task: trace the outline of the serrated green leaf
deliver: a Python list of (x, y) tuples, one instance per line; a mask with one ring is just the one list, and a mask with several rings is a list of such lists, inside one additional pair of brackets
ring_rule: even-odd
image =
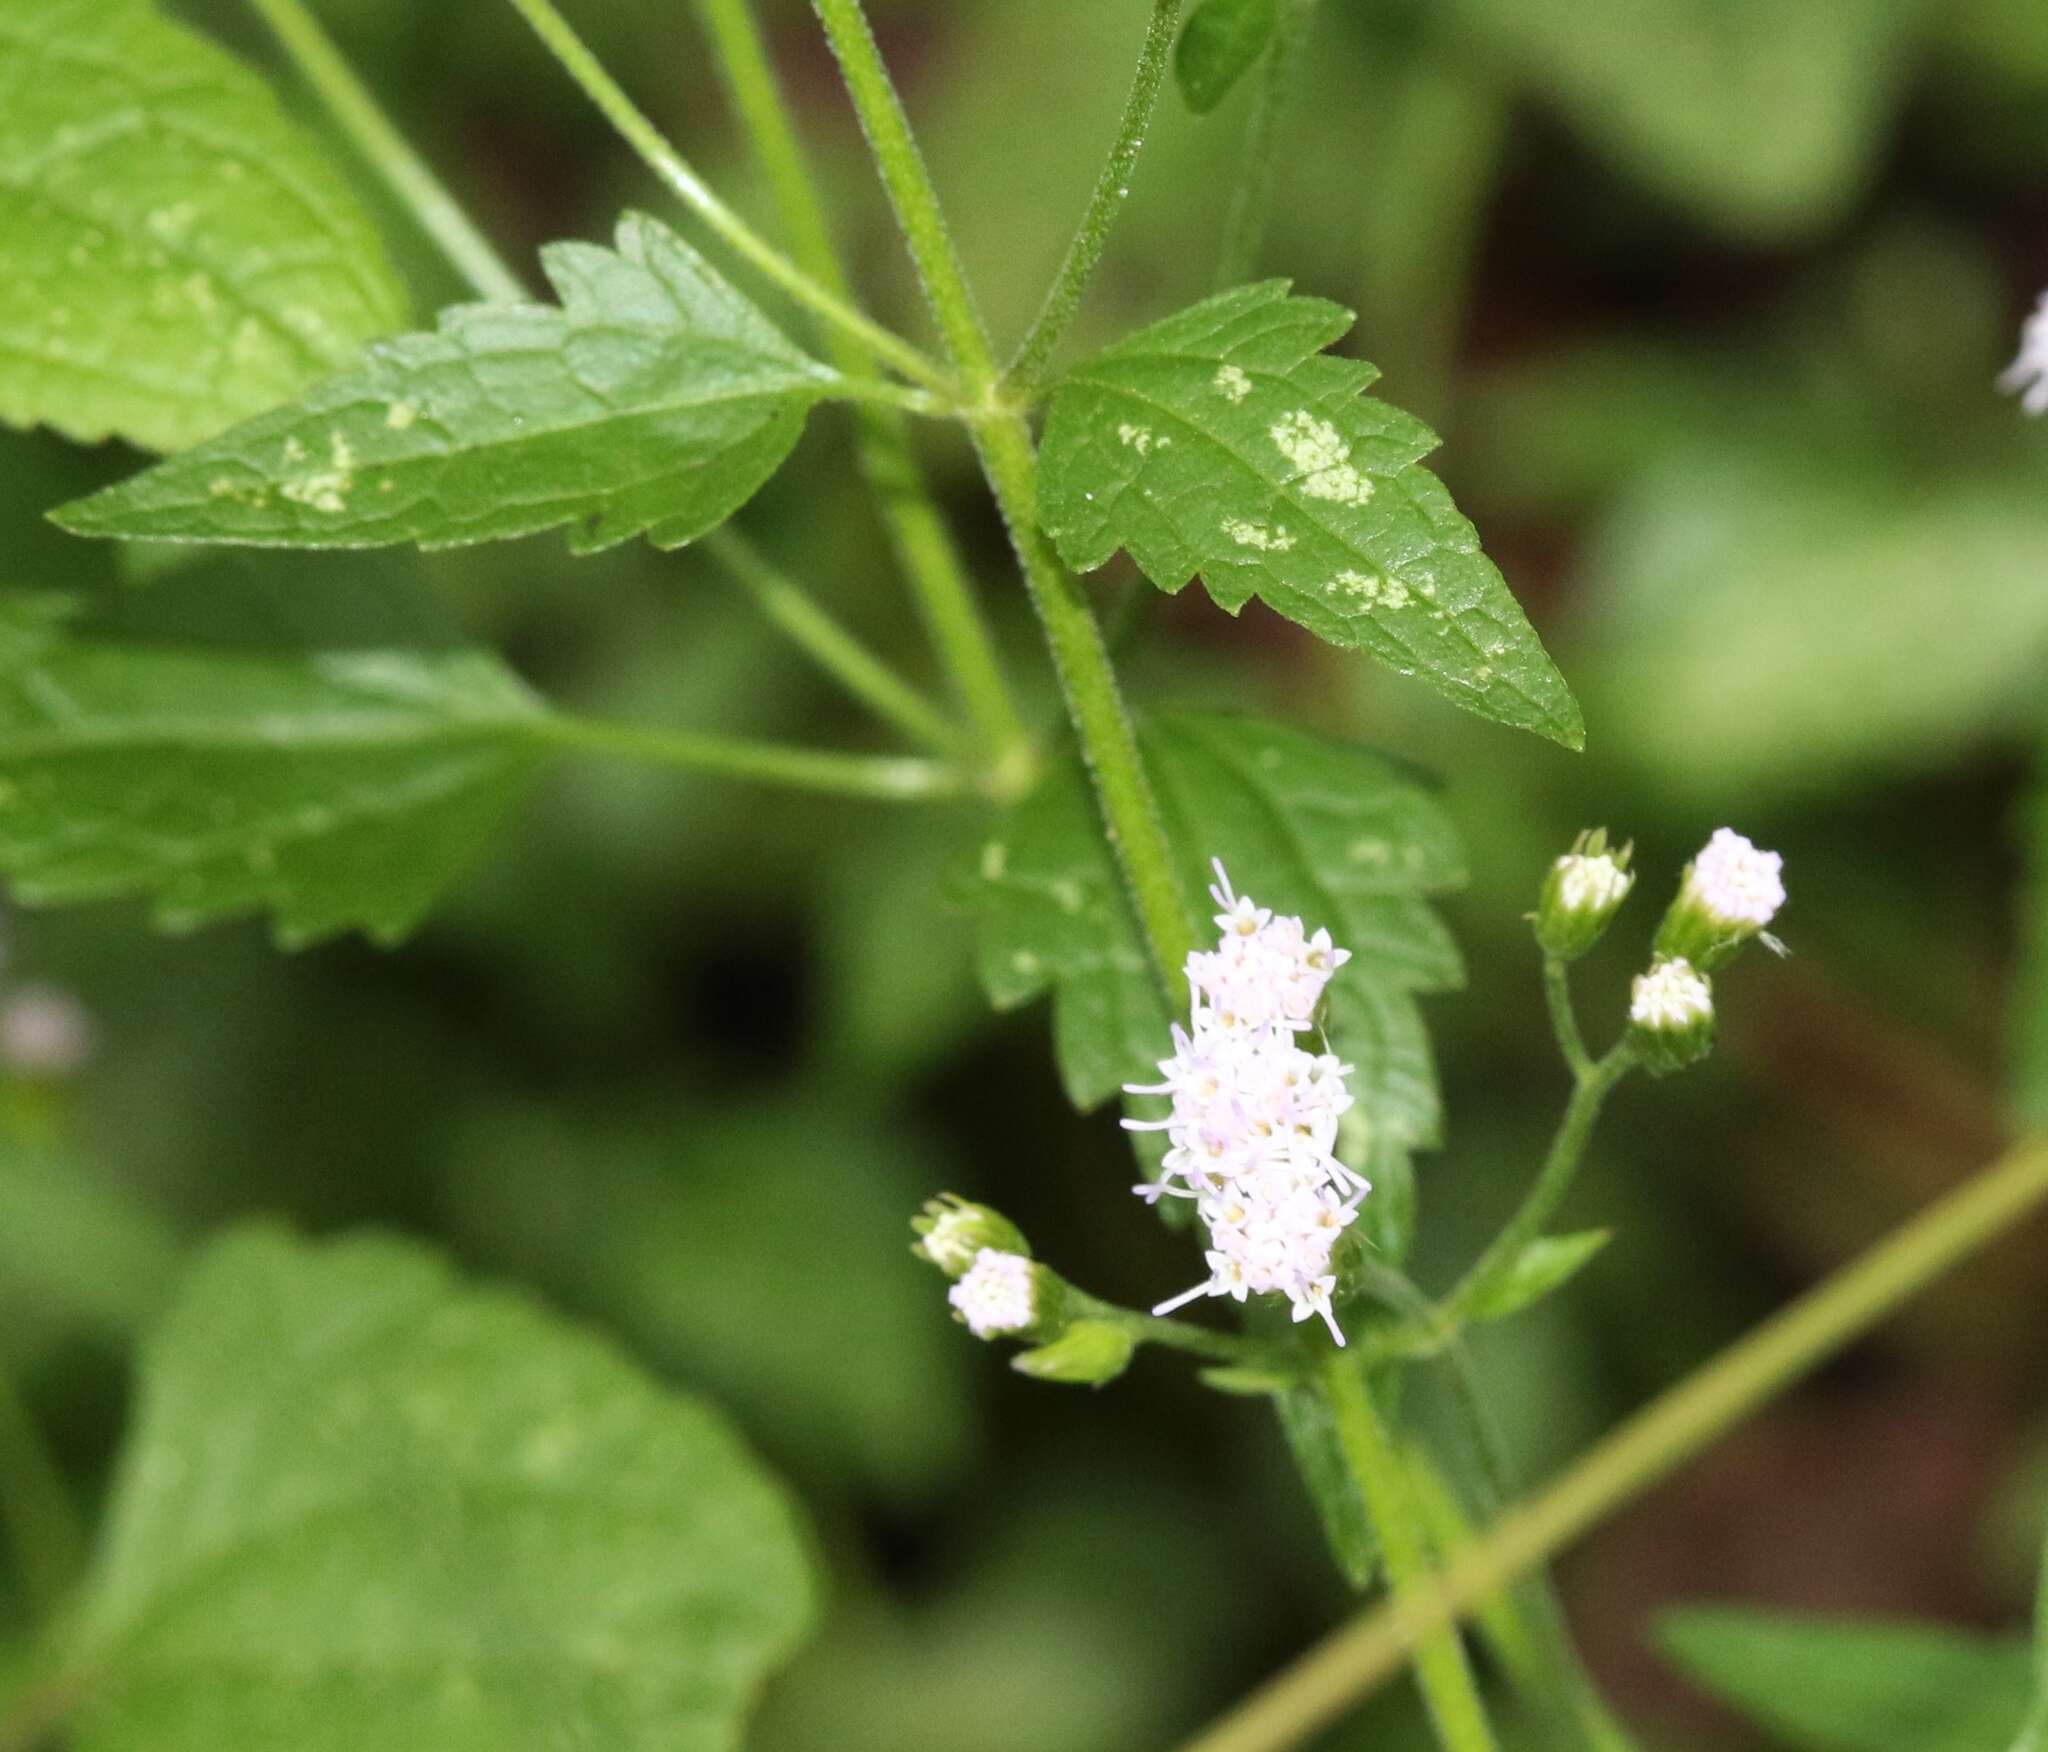
[(1124, 547), (1159, 588), (1176, 592), (1199, 572), (1216, 603), (1235, 614), (1254, 596), (1335, 646), (1366, 651), (1477, 713), (1578, 748), (1584, 731), (1576, 702), (1466, 520), (1420, 461), (1436, 437), (1416, 419), (1362, 393), (1378, 374), (1371, 365), (1323, 353), (1351, 324), (1350, 313), (1321, 300), (1290, 296), (1286, 281), (1270, 281), (1221, 294), (1112, 346), (1069, 372), (1053, 393), (1042, 449), (1041, 513), (1064, 558), (1090, 571)]
[(1936, 1626), (1768, 1613), (1733, 1607), (1692, 1607), (1660, 1616), (1657, 1637), (1668, 1655), (1705, 1689), (1805, 1752), (1984, 1752), (2008, 1746), (2027, 1708), (2032, 1679), (2029, 1652), (2021, 1641), (1971, 1636)]
[(395, 1240), (363, 1238), (317, 1246), (259, 1229), (219, 1242), (197, 1268), (143, 1362), (141, 1404), (69, 1651), (84, 1693), (67, 1730), (80, 1752), (152, 1752), (234, 1746), (241, 1752), (351, 1752), (362, 1747), (511, 1752), (600, 1744), (617, 1752), (730, 1748), (754, 1687), (801, 1636), (811, 1609), (806, 1560), (788, 1503), (722, 1421), (704, 1406), (664, 1391), (608, 1346), (509, 1295), (462, 1286), (429, 1251)]
[(66, 630), (63, 604), (35, 597), (0, 605), (0, 871), (27, 905), (146, 894), (165, 928), (182, 928), (260, 907), (273, 913), (278, 939), (294, 947), (355, 926), (386, 942), (403, 935), (480, 846), (545, 754), (546, 707), (494, 658), (477, 652), (326, 652), (284, 657), (83, 641)]
[(619, 224), (615, 249), (577, 242), (548, 245), (541, 258), (560, 305), (464, 305), (444, 312), (436, 331), (398, 337), (371, 348), (362, 366), (205, 445), (53, 514), (77, 534), (305, 547), (366, 547), (410, 542), (430, 550), (570, 526), (573, 549), (590, 553), (645, 532), (658, 547), (681, 546), (724, 519), (757, 490), (794, 446), (810, 407), (842, 380), (801, 352), (683, 241), (653, 219), (630, 214)]
[(1217, 107), (1264, 52), (1272, 33), (1276, 15), (1275, 0), (1204, 0), (1186, 20), (1175, 46), (1174, 67), (1177, 83), (1189, 110), (1204, 115)]
[[(1354, 956), (1328, 988), (1328, 1031), (1333, 1047), (1357, 1068), (1351, 1085), (1373, 1134), (1403, 1148), (1434, 1141), (1440, 1117), (1430, 1052), (1414, 993), (1454, 986), (1463, 977), (1455, 948), (1425, 897), (1463, 881), (1462, 857), (1450, 822), (1420, 781), (1384, 756), (1262, 721), (1192, 713), (1163, 715), (1139, 725), (1141, 747), (1176, 855), (1191, 913), (1208, 914), (1209, 859), (1221, 857), (1240, 891), (1330, 931)], [(1057, 1062), (1070, 1099), (1089, 1108), (1150, 1075), (1167, 1049), (1169, 1018), (1081, 773), (1070, 767), (1055, 774), (1008, 817), (956, 877), (954, 892), (980, 915), (976, 957), (985, 988), (998, 1008), (1013, 1008), (1051, 991)]]
[(1565, 1235), (1539, 1237), (1528, 1244), (1502, 1277), (1467, 1309), (1468, 1318), (1477, 1321), (1500, 1319), (1522, 1311), (1558, 1290), (1599, 1252), (1611, 1237), (1611, 1230), (1601, 1229)]
[(180, 449), (286, 398), (354, 358), (365, 340), (403, 326), (407, 303), (368, 216), (314, 141), (286, 118), (262, 80), (206, 40), (159, 17), (148, 0), (0, 0), (0, 420), (22, 426), (42, 422), (83, 443), (115, 435), (152, 449)]

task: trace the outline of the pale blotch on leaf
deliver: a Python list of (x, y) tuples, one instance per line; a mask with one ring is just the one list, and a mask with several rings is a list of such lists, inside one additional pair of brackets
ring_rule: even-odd
[(1407, 606), (1412, 598), (1406, 584), (1395, 578), (1366, 574), (1348, 569), (1339, 573), (1333, 582), (1332, 589), (1355, 598), (1367, 606), (1399, 609)]
[(1136, 451), (1141, 458), (1149, 453), (1154, 443), (1154, 435), (1150, 429), (1126, 422), (1119, 425), (1118, 434), (1121, 444)]
[[(331, 434), (330, 466), (285, 483), (278, 489), (285, 499), (327, 514), (339, 514), (346, 510), (346, 497), (355, 485), (354, 454), (344, 435), (337, 430)], [(306, 458), (304, 446), (295, 439), (287, 439), (285, 449), (287, 459), (296, 462)]]
[(1308, 497), (1362, 506), (1372, 496), (1373, 486), (1350, 462), (1351, 448), (1332, 423), (1303, 409), (1285, 415), (1269, 429), (1269, 435), (1286, 460), (1301, 473), (1296, 485)]
[(1220, 526), (1221, 532), (1239, 546), (1266, 552), (1285, 552), (1294, 547), (1297, 538), (1283, 525), (1275, 529), (1261, 523), (1239, 518), (1225, 518)]
[(1248, 396), (1252, 388), (1251, 380), (1242, 368), (1234, 364), (1224, 364), (1218, 368), (1213, 379), (1216, 388), (1233, 403), (1239, 403)]
[(389, 429), (396, 431), (406, 430), (414, 423), (418, 415), (418, 409), (408, 401), (399, 400), (391, 403), (387, 411), (385, 423)]

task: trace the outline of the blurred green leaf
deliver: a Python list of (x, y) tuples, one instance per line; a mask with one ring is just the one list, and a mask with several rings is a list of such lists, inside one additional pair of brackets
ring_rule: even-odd
[(797, 440), (808, 411), (839, 379), (802, 353), (683, 241), (655, 220), (630, 214), (620, 222), (614, 250), (575, 241), (547, 246), (541, 260), (561, 305), (463, 305), (443, 312), (437, 331), (399, 337), (371, 348), (361, 369), (323, 383), (300, 400), (54, 514), (74, 533), (309, 547), (363, 547), (412, 542), (431, 550), (569, 526), (572, 550), (589, 553), (646, 533), (657, 547), (682, 546), (731, 514), (775, 471)]
[(785, 1455), (905, 1501), (954, 1475), (966, 1457), (970, 1402), (965, 1375), (976, 1359), (946, 1315), (943, 1280), (909, 1253), (908, 1213), (949, 1175), (915, 1136), (878, 1123), (873, 1110), (822, 1087), (756, 1107), (651, 1105), (589, 1118), (511, 1106), (470, 1123), (457, 1150), (450, 1196), (465, 1244), (627, 1333), (647, 1354), (713, 1393)]
[(363, 342), (403, 324), (407, 304), (369, 218), (313, 140), (283, 115), (264, 83), (200, 36), (160, 18), (148, 0), (0, 0), (0, 332), (0, 419), (22, 426), (44, 422), (81, 443), (116, 435), (152, 449), (179, 449), (286, 398), (354, 358)]
[(1079, 365), (1055, 386), (1044, 437), (1041, 507), (1047, 527), (1070, 565), (1092, 571), (1125, 547), (1157, 586), (1177, 592), (1199, 571), (1213, 600), (1234, 615), (1254, 596), (1335, 646), (1365, 650), (1478, 714), (1578, 748), (1584, 732), (1576, 702), (1466, 520), (1420, 461), (1438, 441), (1419, 421), (1362, 393), (1378, 374), (1371, 365), (1323, 353), (1351, 325), (1350, 313), (1322, 300), (1290, 297), (1284, 280), (1231, 290), (1141, 331)]
[(2021, 802), (2019, 825), (2023, 863), (2018, 902), (2019, 965), (2012, 1007), (2011, 1081), (2013, 1105), (2021, 1127), (2048, 1128), (2048, 735), (2043, 735), (2030, 786)]
[(1589, 1262), (1611, 1238), (1611, 1230), (1599, 1229), (1566, 1235), (1540, 1237), (1529, 1243), (1490, 1292), (1467, 1309), (1470, 1318), (1477, 1321), (1500, 1319), (1522, 1311), (1557, 1290)]
[(482, 843), (545, 754), (546, 709), (498, 660), (478, 653), (334, 652), (279, 658), (82, 641), (65, 628), (66, 604), (18, 597), (0, 606), (0, 861), (21, 901), (38, 905), (146, 893), (166, 929), (260, 908), (271, 910), (280, 942), (295, 947), (356, 925), (385, 942), (403, 936)]
[(1380, 1547), (1362, 1492), (1341, 1445), (1327, 1398), (1319, 1390), (1297, 1387), (1271, 1396), (1283, 1435), (1315, 1510), (1333, 1556), (1351, 1587), (1362, 1590), (1371, 1585), (1378, 1571)]
[[(1440, 1118), (1427, 1036), (1412, 994), (1456, 985), (1462, 974), (1455, 948), (1425, 897), (1457, 885), (1465, 875), (1454, 829), (1417, 777), (1383, 756), (1259, 720), (1172, 713), (1140, 724), (1140, 742), (1177, 857), (1191, 914), (1207, 914), (1211, 858), (1221, 858), (1240, 892), (1329, 931), (1354, 957), (1329, 985), (1327, 1028), (1332, 1047), (1357, 1068), (1351, 1087), (1377, 1135), (1402, 1148), (1434, 1141)], [(1070, 1099), (1089, 1108), (1149, 1074), (1168, 1049), (1169, 1017), (1083, 779), (1072, 768), (1055, 774), (1009, 816), (956, 877), (955, 893), (981, 917), (976, 953), (984, 986), (997, 1008), (1012, 1008), (1052, 991), (1056, 1058)]]
[(1687, 1674), (1716, 1696), (1805, 1752), (1985, 1752), (2006, 1747), (2026, 1710), (2033, 1683), (2028, 1650), (2017, 1641), (1976, 1637), (1933, 1626), (1775, 1614), (1742, 1608), (1701, 1606), (1664, 1613), (1658, 1621), (1658, 1642)]
[(1275, 0), (1203, 0), (1185, 21), (1174, 49), (1174, 68), (1177, 84), (1188, 107), (1199, 115), (1214, 110), (1263, 54), (1275, 23)]
[(1559, 106), (1594, 141), (1652, 187), (1737, 236), (1762, 240), (1800, 235), (1840, 212), (1868, 178), (1899, 98), (1904, 52), (1921, 10), (1920, 0), (1844, 0), (1788, 7), (1761, 0), (1591, 0), (1569, 5), (1528, 5), (1519, 0), (1457, 0), (1462, 17), (1507, 68)]
[(715, 1414), (660, 1390), (607, 1346), (508, 1295), (461, 1286), (431, 1252), (387, 1238), (314, 1245), (258, 1229), (219, 1242), (200, 1263), (144, 1360), (141, 1406), (69, 1653), (87, 1680), (72, 1735), (84, 1752), (235, 1746), (245, 1752), (337, 1752), (366, 1746), (502, 1752), (601, 1743), (609, 1748), (726, 1748), (760, 1678), (787, 1655), (811, 1613), (806, 1556), (789, 1504)]

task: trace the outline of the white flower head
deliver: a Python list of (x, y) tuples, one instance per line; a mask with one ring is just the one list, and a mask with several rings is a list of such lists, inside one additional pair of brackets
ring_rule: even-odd
[(92, 1019), (82, 1003), (69, 991), (51, 984), (23, 983), (0, 1004), (0, 1067), (34, 1077), (61, 1077), (80, 1070), (91, 1057), (96, 1038)]
[(2048, 414), (2048, 292), (2044, 292), (2022, 327), (2019, 351), (2013, 363), (1998, 379), (1998, 387), (2005, 392), (2019, 394), (2023, 410), (2030, 415)]
[(1691, 867), (1684, 898), (1698, 906), (1715, 926), (1723, 930), (1757, 930), (1768, 924), (1785, 902), (1786, 894), (1782, 879), (1782, 856), (1760, 849), (1744, 836), (1724, 827), (1716, 830)]
[(1595, 855), (1567, 854), (1556, 861), (1559, 903), (1568, 911), (1581, 914), (1609, 914), (1620, 905), (1634, 883), (1635, 874), (1621, 865), (1611, 853)]
[(1339, 1121), (1353, 1103), (1345, 1082), (1351, 1070), (1333, 1055), (1308, 1051), (1299, 1036), (1311, 1029), (1329, 978), (1351, 958), (1322, 928), (1310, 934), (1299, 917), (1279, 916), (1234, 892), (1220, 862), (1216, 863), (1217, 947), (1189, 954), (1186, 969), (1192, 1004), (1190, 1025), (1172, 1030), (1173, 1055), (1160, 1062), (1161, 1082), (1129, 1086), (1128, 1093), (1171, 1097), (1171, 1115), (1161, 1120), (1125, 1120), (1129, 1129), (1165, 1131), (1168, 1141), (1158, 1181), (1135, 1189), (1150, 1202), (1164, 1196), (1192, 1198), (1209, 1232), (1208, 1279), (1155, 1309), (1159, 1314), (1203, 1296), (1287, 1295), (1296, 1320), (1320, 1315), (1340, 1346), (1344, 1341), (1332, 1308), (1331, 1252), (1370, 1186), (1334, 1157)]
[(970, 1268), (951, 1288), (947, 1298), (977, 1338), (985, 1339), (1029, 1329), (1037, 1319), (1033, 1261), (1022, 1255), (983, 1247), (978, 1251)]
[(1710, 982), (1681, 957), (1657, 961), (1647, 972), (1635, 978), (1631, 991), (1630, 1020), (1639, 1028), (1655, 1033), (1687, 1032), (1712, 1019), (1713, 1011)]

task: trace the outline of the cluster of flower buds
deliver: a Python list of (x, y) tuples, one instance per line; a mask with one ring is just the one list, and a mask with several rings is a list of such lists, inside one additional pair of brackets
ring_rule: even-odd
[(1629, 868), (1631, 845), (1609, 851), (1605, 828), (1580, 833), (1570, 852), (1555, 860), (1545, 880), (1533, 922), (1538, 941), (1549, 958), (1565, 961), (1577, 959), (1596, 945), (1626, 898), (1636, 878)]
[(1150, 1202), (1167, 1195), (1192, 1199), (1209, 1232), (1208, 1279), (1153, 1310), (1159, 1315), (1201, 1296), (1286, 1295), (1297, 1321), (1319, 1314), (1340, 1346), (1344, 1341), (1333, 1312), (1332, 1250), (1370, 1186), (1334, 1157), (1339, 1121), (1353, 1102), (1345, 1083), (1350, 1070), (1333, 1055), (1308, 1051), (1298, 1037), (1312, 1028), (1328, 979), (1350, 957), (1321, 929), (1310, 935), (1298, 917), (1279, 917), (1234, 892), (1220, 863), (1216, 863), (1219, 946), (1190, 954), (1185, 968), (1192, 998), (1190, 1027), (1173, 1029), (1173, 1055), (1160, 1063), (1161, 1083), (1128, 1086), (1129, 1094), (1171, 1097), (1171, 1113), (1163, 1120), (1125, 1120), (1131, 1130), (1164, 1130), (1169, 1142), (1157, 1181), (1135, 1189)]

